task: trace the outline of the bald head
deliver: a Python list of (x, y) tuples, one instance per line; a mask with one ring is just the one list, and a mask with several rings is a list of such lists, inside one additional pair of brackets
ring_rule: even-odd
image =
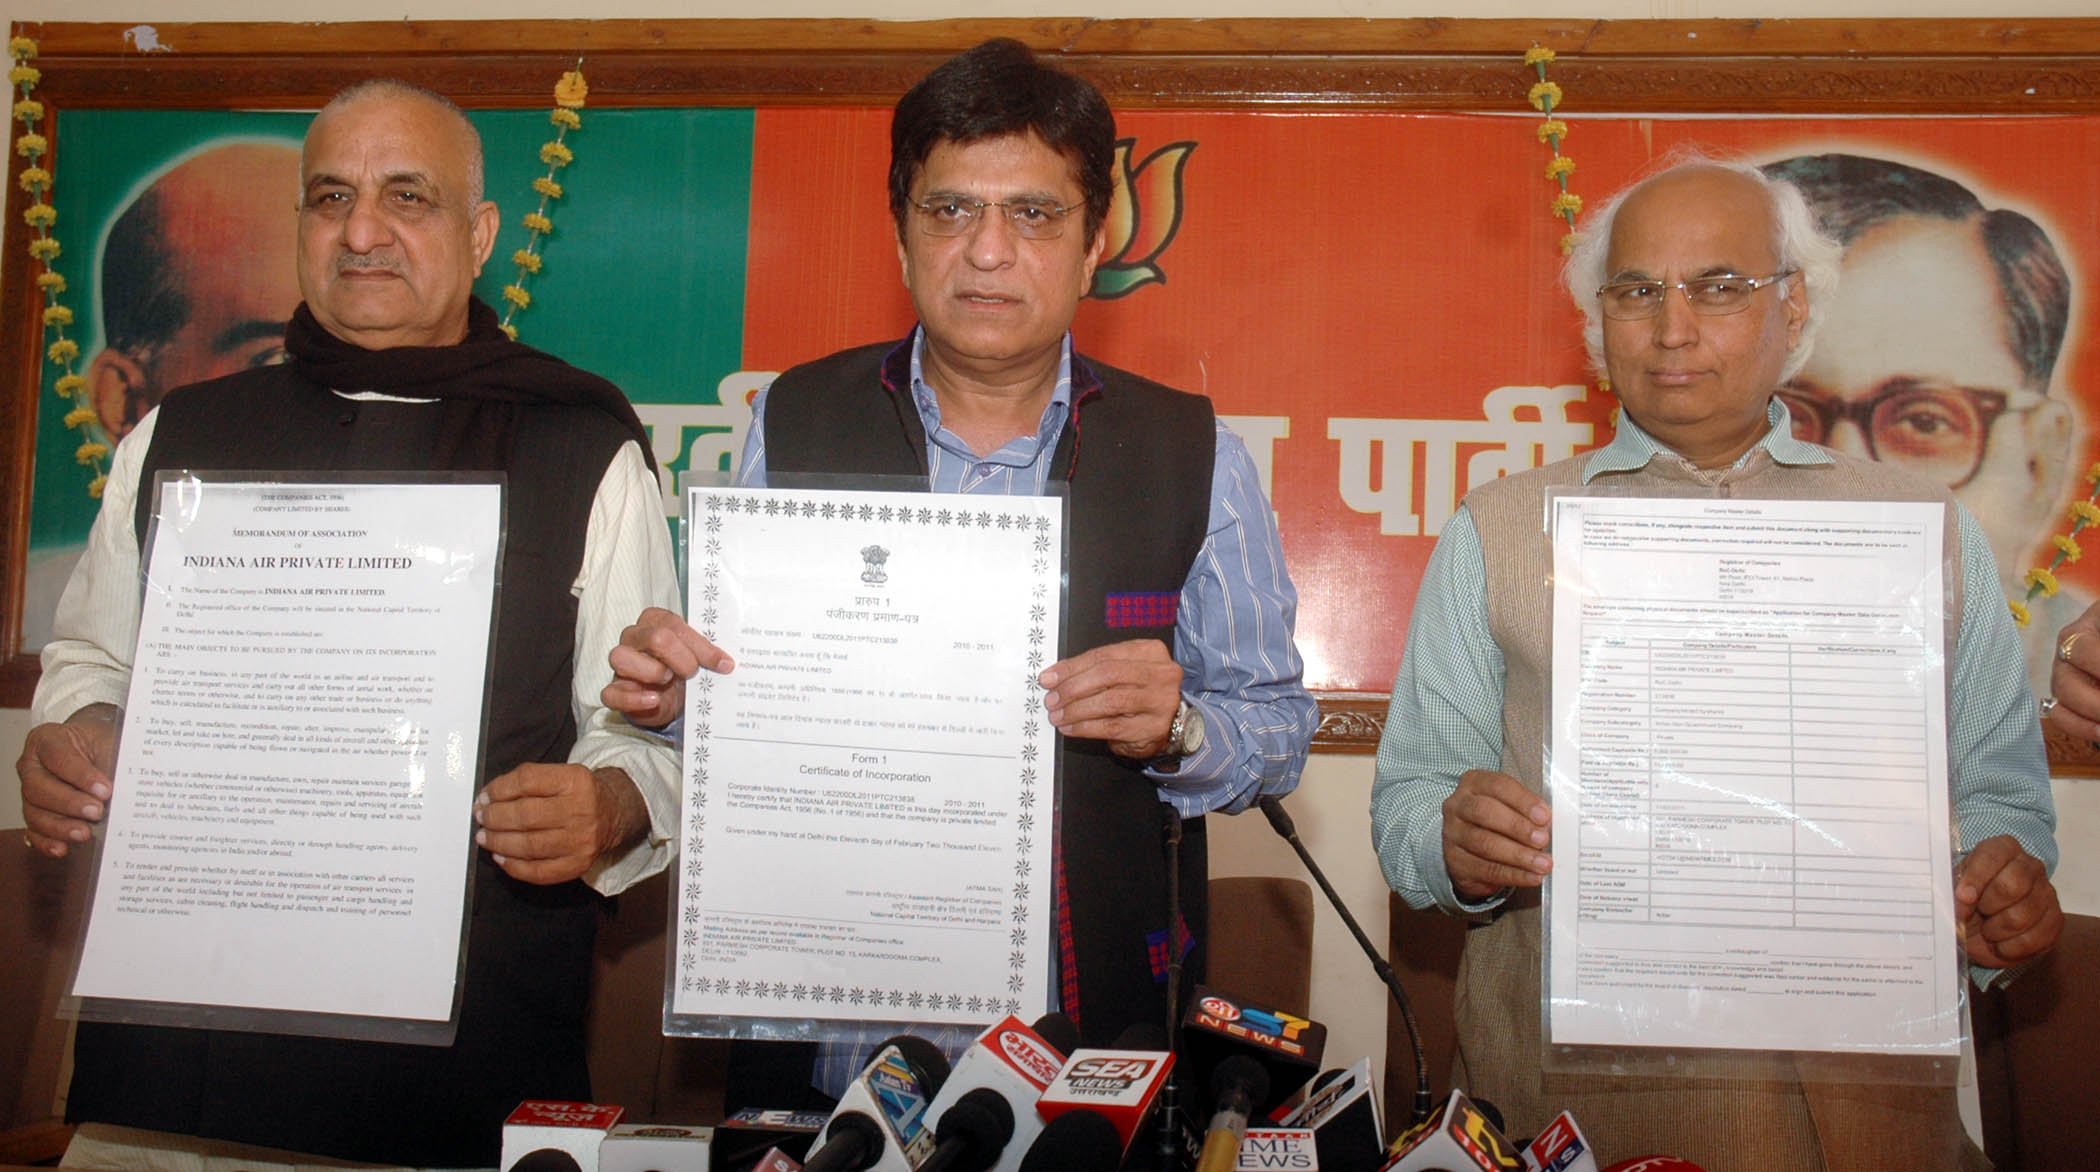
[(284, 143), (242, 142), (213, 146), (188, 157), (150, 183), (112, 223), (103, 247), (99, 288), (104, 349), (89, 364), (90, 395), (107, 433), (119, 439), (173, 388), (281, 359), (283, 329), (299, 299), (295, 270), (298, 151)]
[(433, 91), (397, 79), (375, 78), (353, 84), (337, 92), (316, 116), (308, 135), (332, 114), (359, 103), (371, 101), (403, 102), (425, 105), (437, 115), (440, 125), (448, 126), (453, 140), (443, 149), (464, 161), (467, 203), (481, 203), (485, 193), (485, 166), (483, 145), (478, 131), (462, 110), (449, 99)]

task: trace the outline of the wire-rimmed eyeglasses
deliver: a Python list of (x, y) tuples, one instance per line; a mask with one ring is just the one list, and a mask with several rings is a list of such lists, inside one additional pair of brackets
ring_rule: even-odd
[(968, 234), (986, 208), (997, 208), (1003, 213), (1017, 235), (1027, 239), (1040, 240), (1057, 238), (1063, 233), (1066, 218), (1079, 207), (1035, 198), (1016, 198), (1000, 201), (986, 201), (955, 194), (936, 194), (911, 203), (921, 230), (930, 236), (951, 237)]
[(1729, 315), (1742, 312), (1757, 291), (1795, 274), (1798, 270), (1790, 268), (1762, 277), (1749, 277), (1733, 274), (1719, 274), (1697, 277), (1672, 283), (1651, 279), (1636, 279), (1611, 282), (1599, 287), (1598, 296), (1605, 318), (1622, 321), (1651, 319), (1659, 314), (1669, 290), (1680, 290), (1694, 313), (1707, 316)]

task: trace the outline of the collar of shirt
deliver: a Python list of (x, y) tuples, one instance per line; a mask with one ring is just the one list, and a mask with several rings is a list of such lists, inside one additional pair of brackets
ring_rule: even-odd
[(923, 378), (924, 331), (915, 328), (910, 351), (909, 387), (928, 440), (929, 473), (934, 491), (969, 492), (991, 477), (1007, 482), (1017, 475), (1030, 475), (1029, 493), (1040, 493), (1049, 478), (1050, 461), (1069, 418), (1075, 390), (1075, 372), (1084, 392), (1097, 380), (1084, 362), (1075, 360), (1069, 330), (1062, 340), (1057, 379), (1034, 436), (1018, 436), (994, 452), (979, 457), (956, 435), (943, 426), (937, 394)]
[[(1642, 429), (1621, 409), (1615, 438), (1609, 444), (1593, 453), (1584, 467), (1582, 480), (1585, 485), (1602, 474), (1635, 471), (1645, 467), (1658, 456), (1682, 459)], [(1831, 464), (1834, 459), (1826, 449), (1797, 439), (1793, 436), (1789, 411), (1775, 395), (1767, 404), (1768, 430), (1761, 440), (1735, 462), (1731, 470), (1741, 469), (1761, 449), (1775, 463), (1794, 466)]]

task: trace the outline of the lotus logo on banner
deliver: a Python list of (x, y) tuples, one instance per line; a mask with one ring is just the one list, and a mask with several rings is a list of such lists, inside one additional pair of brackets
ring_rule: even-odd
[(1106, 236), (1103, 258), (1095, 273), (1090, 295), (1101, 300), (1119, 298), (1149, 283), (1164, 282), (1167, 274), (1155, 263), (1175, 237), (1181, 222), (1182, 173), (1189, 155), (1198, 145), (1193, 142), (1176, 142), (1155, 151), (1134, 166), (1130, 165), (1135, 139), (1119, 139), (1115, 147), (1114, 170), (1115, 187), (1104, 231)]

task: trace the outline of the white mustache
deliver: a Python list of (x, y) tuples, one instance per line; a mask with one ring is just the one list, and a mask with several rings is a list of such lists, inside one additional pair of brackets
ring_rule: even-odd
[(352, 253), (346, 253), (339, 256), (335, 263), (335, 269), (339, 274), (354, 270), (375, 270), (398, 271), (401, 267), (398, 258), (378, 254), (364, 255)]

